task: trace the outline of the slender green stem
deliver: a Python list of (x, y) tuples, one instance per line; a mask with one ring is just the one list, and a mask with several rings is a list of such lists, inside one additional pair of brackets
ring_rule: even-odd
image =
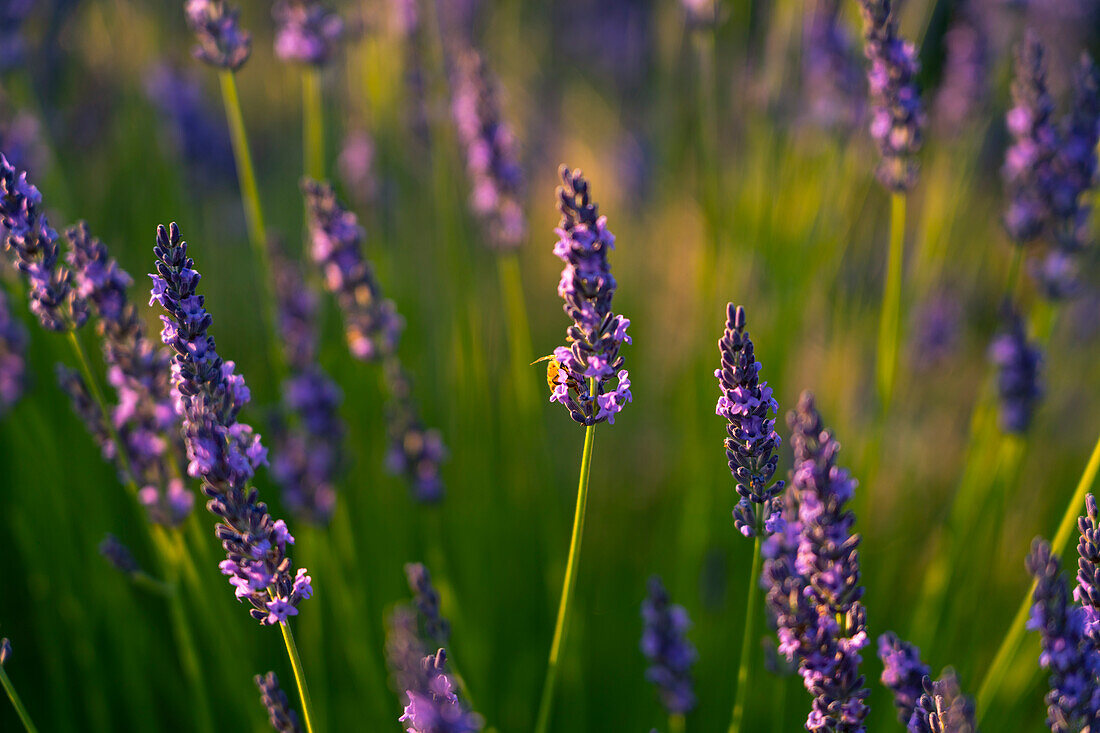
[(314, 729), (312, 719), (310, 698), (301, 662), (291, 629), (288, 622), (282, 621), (280, 626), (297, 685), (300, 697), (302, 717), (305, 723), (306, 733), (313, 733)]
[(325, 142), (324, 137), (322, 88), (319, 69), (311, 66), (303, 70), (302, 77), (303, 105), (303, 131), (304, 169), (307, 176), (316, 180), (324, 179)]
[(559, 670), (560, 653), (564, 640), (567, 618), (575, 588), (577, 566), (579, 561), (585, 518), (590, 470), (593, 450), (595, 426), (590, 424), (586, 429), (581, 463), (576, 506), (570, 549), (563, 586), (548, 663), (547, 672), (540, 703), (535, 733), (547, 733), (553, 698)]
[(285, 373), (285, 357), (278, 347), (275, 296), (273, 290), (273, 277), (264, 216), (249, 142), (242, 111), (234, 72), (225, 70), (218, 73), (237, 171), (249, 240), (259, 268), (259, 284), (263, 306), (262, 311), (268, 335), (269, 355), (277, 377)]
[[(993, 660), (979, 689), (976, 704), (976, 723), (980, 724), (982, 718), (991, 706), (1022, 640), (1035, 588), (1034, 581), (1021, 603), (1016, 615)], [(1086, 495), (1100, 472), (1100, 436), (1097, 441), (1052, 543), (1052, 554), (1061, 555), (1067, 547), (1078, 517), (1082, 512)]]
[(0, 664), (0, 681), (5, 691), (24, 727), (28, 733), (37, 733), (37, 730), (27, 711), (5, 671), (4, 666)]
[[(744, 713), (749, 677), (751, 651), (754, 635), (754, 624), (756, 612), (756, 600), (761, 561), (761, 532), (757, 530), (755, 540), (751, 570), (749, 575), (743, 638), (739, 655), (740, 659), (739, 663), (736, 688), (729, 733), (740, 733)], [(759, 506), (757, 514), (761, 513)]]
[(670, 714), (668, 723), (669, 725), (669, 733), (684, 733), (685, 727), (685, 717), (683, 714), (675, 713), (674, 714)]
[(881, 405), (884, 415), (888, 410), (892, 399), (898, 360), (900, 316), (906, 216), (906, 196), (896, 192), (891, 199), (891, 219), (890, 240), (878, 338), (876, 377)]

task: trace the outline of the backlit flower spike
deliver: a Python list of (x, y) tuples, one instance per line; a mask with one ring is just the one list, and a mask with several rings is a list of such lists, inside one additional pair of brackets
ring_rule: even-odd
[(780, 529), (782, 523), (780, 493), (784, 485), (784, 480), (773, 481), (778, 461), (776, 450), (781, 441), (774, 427), (774, 415), (778, 405), (768, 384), (758, 379), (762, 365), (756, 361), (753, 343), (747, 331), (744, 308), (729, 303), (726, 309), (725, 330), (718, 344), (721, 366), (713, 373), (718, 381), (720, 392), (715, 412), (727, 420), (725, 446), (729, 469), (736, 481), (736, 490), (741, 499), (734, 511), (735, 527), (748, 538), (760, 533), (766, 536)]
[(202, 480), (208, 510), (221, 520), (215, 531), (227, 554), (219, 568), (228, 576), (239, 600), (250, 602), (252, 617), (266, 625), (280, 623), (297, 614), (299, 602), (312, 596), (311, 578), (303, 567), (294, 572), (286, 548), (295, 542), (283, 520), (273, 520), (251, 483), (256, 468), (266, 462), (266, 451), (251, 427), (237, 420), (238, 414), (251, 397), (242, 377), (234, 373), (234, 363), (222, 360), (208, 331), (213, 320), (196, 290), (200, 277), (174, 222), (170, 228), (158, 227), (151, 300), (164, 308), (162, 339), (173, 351), (172, 376), (176, 407), (183, 420), (183, 430), (189, 460), (188, 473)]
[(881, 160), (877, 173), (880, 183), (893, 192), (906, 192), (916, 183), (917, 167), (915, 157), (921, 146), (925, 116), (916, 82), (919, 65), (915, 45), (898, 37), (897, 20), (891, 0), (860, 0), (864, 34), (864, 53), (869, 62), (867, 73), (871, 103), (870, 132), (879, 149)]
[(641, 650), (650, 663), (645, 677), (656, 686), (663, 705), (669, 714), (685, 714), (695, 706), (695, 699), (691, 669), (697, 658), (695, 647), (685, 636), (691, 625), (686, 609), (681, 606), (671, 603), (668, 594), (659, 578), (655, 576), (649, 579), (647, 598), (642, 602), (643, 633), (641, 640)]
[(65, 331), (81, 327), (88, 318), (87, 305), (71, 285), (71, 272), (59, 260), (60, 251), (58, 234), (49, 225), (42, 207), (42, 196), (38, 189), (28, 181), (26, 173), (18, 170), (0, 153), (0, 222), (4, 229), (4, 248), (11, 262), (18, 270), (27, 286), (31, 310), (38, 318), (43, 327), (52, 331)]
[(483, 728), (483, 720), (475, 713), (467, 711), (455, 691), (455, 685), (451, 676), (446, 670), (446, 653), (440, 648), (435, 654), (427, 656), (421, 661), (423, 688), (406, 690), (408, 702), (399, 721), (406, 723), (408, 733), (475, 733)]
[(614, 247), (615, 238), (607, 228), (606, 217), (598, 215), (598, 207), (591, 199), (587, 182), (579, 169), (571, 171), (564, 165), (559, 169), (562, 183), (557, 192), (561, 220), (556, 231), (559, 237), (553, 252), (565, 263), (557, 290), (564, 301), (564, 310), (573, 321), (566, 334), (567, 342), (554, 350), (553, 358), (557, 368), (550, 400), (564, 405), (574, 421), (584, 425), (594, 425), (604, 421), (614, 424), (615, 417), (632, 398), (629, 376), (619, 351), (623, 343), (632, 343), (626, 331), (631, 321), (612, 312), (612, 300), (617, 284), (609, 269), (608, 254)]
[(251, 50), (251, 34), (239, 26), (239, 9), (231, 6), (223, 0), (186, 0), (185, 13), (188, 25), (195, 34), (197, 42), (192, 51), (195, 58), (213, 66), (233, 71), (238, 70), (249, 57)]
[(924, 692), (924, 681), (931, 673), (930, 667), (921, 660), (919, 649), (913, 644), (903, 641), (892, 632), (888, 632), (878, 637), (878, 655), (883, 665), (883, 670), (880, 680), (884, 686), (892, 692), (899, 720), (903, 724), (908, 724)]
[(1085, 632), (1100, 649), (1100, 514), (1095, 496), (1089, 493), (1086, 497), (1086, 513), (1078, 519), (1079, 538), (1077, 583), (1073, 592), (1073, 598), (1083, 606), (1085, 618)]

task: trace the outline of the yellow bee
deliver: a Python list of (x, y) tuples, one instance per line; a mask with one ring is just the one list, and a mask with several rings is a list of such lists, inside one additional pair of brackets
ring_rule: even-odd
[(561, 364), (552, 355), (548, 355), (531, 362), (532, 365), (545, 361), (547, 362), (546, 377), (549, 387), (553, 390), (558, 384), (558, 376), (560, 372)]

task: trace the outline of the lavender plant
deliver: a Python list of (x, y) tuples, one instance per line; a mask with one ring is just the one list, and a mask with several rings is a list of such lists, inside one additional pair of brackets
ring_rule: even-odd
[(878, 640), (878, 655), (884, 665), (880, 681), (893, 695), (899, 721), (904, 725), (908, 725), (924, 693), (924, 680), (930, 676), (932, 670), (921, 660), (919, 649), (914, 645), (900, 639), (892, 631), (880, 636)]
[(962, 694), (954, 671), (948, 668), (939, 679), (934, 682), (926, 675), (923, 680), (924, 691), (919, 700), (908, 725), (908, 733), (976, 733), (973, 703)]
[(290, 706), (286, 695), (281, 688), (277, 677), (274, 672), (269, 672), (265, 675), (256, 675), (254, 681), (261, 693), (261, 701), (267, 711), (272, 728), (279, 733), (300, 733), (301, 729), (297, 713)]
[(1027, 431), (1032, 421), (1036, 405), (1042, 394), (1040, 375), (1042, 355), (1037, 346), (1028, 341), (1023, 320), (1013, 308), (1006, 306), (1004, 313), (1004, 323), (1001, 331), (992, 342), (990, 349), (990, 358), (998, 370), (997, 385), (1000, 402), (1000, 424), (1003, 432), (1021, 434)]
[(421, 663), (421, 675), (417, 686), (406, 691), (408, 702), (399, 720), (407, 724), (409, 733), (474, 733), (482, 729), (483, 722), (480, 716), (465, 709), (454, 689), (454, 682), (446, 667), (446, 652), (441, 648), (434, 654), (424, 657)]
[(1079, 539), (1078, 544), (1078, 562), (1077, 583), (1073, 591), (1073, 597), (1084, 609), (1084, 632), (1094, 646), (1100, 649), (1100, 512), (1094, 495), (1088, 494), (1086, 498), (1086, 514), (1078, 518)]
[(640, 646), (650, 665), (646, 672), (647, 679), (655, 685), (662, 703), (670, 717), (670, 728), (683, 727), (682, 718), (696, 705), (691, 669), (697, 657), (695, 648), (685, 636), (691, 625), (686, 609), (671, 603), (667, 592), (659, 577), (654, 576), (649, 579), (647, 597), (642, 601), (641, 612), (644, 626)]
[(0, 683), (8, 697), (27, 733), (37, 733), (37, 729), (32, 721), (30, 716), (7, 674), (5, 667), (12, 655), (12, 648), (8, 638), (1, 638), (0, 643)]
[(239, 26), (239, 10), (223, 0), (187, 0), (185, 4), (185, 13), (188, 25), (196, 36), (196, 44), (192, 50), (195, 58), (213, 66), (230, 71), (237, 71), (247, 60), (251, 52), (251, 34)]
[(345, 32), (344, 22), (337, 13), (315, 0), (280, 0), (272, 6), (272, 14), (276, 23), (275, 54), (280, 60), (319, 66), (327, 64), (336, 52)]

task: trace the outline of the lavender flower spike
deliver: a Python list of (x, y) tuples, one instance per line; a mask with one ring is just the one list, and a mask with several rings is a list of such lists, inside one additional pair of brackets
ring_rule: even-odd
[(929, 676), (924, 676), (923, 683), (924, 690), (908, 724), (908, 733), (975, 733), (977, 729), (974, 720), (974, 706), (971, 700), (961, 693), (957, 679), (953, 670), (949, 668), (944, 671), (942, 678), (933, 682)]
[(685, 714), (695, 706), (691, 668), (697, 657), (695, 647), (685, 637), (691, 623), (683, 606), (671, 604), (666, 590), (658, 577), (654, 576), (649, 580), (648, 595), (642, 604), (641, 611), (644, 625), (641, 643), (641, 650), (651, 664), (646, 673), (647, 678), (657, 687), (662, 703), (669, 714)]
[(725, 330), (718, 344), (722, 366), (713, 373), (718, 380), (720, 392), (715, 413), (727, 420), (725, 445), (729, 468), (737, 482), (736, 489), (741, 498), (733, 513), (737, 529), (748, 538), (761, 533), (766, 536), (778, 530), (782, 521), (779, 496), (785, 481), (773, 481), (778, 461), (775, 451), (781, 441), (774, 427), (774, 413), (778, 407), (766, 382), (759, 382), (760, 363), (755, 360), (753, 342), (745, 329), (746, 321), (744, 308), (728, 303), (726, 310)]
[(164, 308), (162, 339), (174, 352), (172, 371), (176, 407), (183, 419), (183, 430), (189, 459), (188, 474), (203, 480), (203, 492), (210, 498), (206, 508), (222, 520), (215, 530), (228, 556), (219, 566), (235, 588), (237, 598), (252, 604), (251, 615), (263, 624), (285, 623), (289, 616), (297, 615), (299, 602), (312, 596), (311, 579), (303, 567), (294, 576), (286, 548), (295, 541), (282, 520), (273, 520), (250, 483), (257, 467), (266, 461), (266, 450), (248, 425), (237, 422), (237, 414), (251, 397), (242, 377), (233, 373), (234, 363), (223, 361), (217, 354), (213, 337), (207, 333), (212, 320), (195, 288), (200, 278), (176, 224), (169, 229), (158, 227), (155, 252), (157, 274), (151, 275), (153, 285), (150, 303), (157, 302)]
[(0, 222), (6, 230), (5, 249), (28, 285), (31, 311), (38, 317), (43, 327), (53, 331), (64, 331), (81, 327), (88, 317), (86, 303), (70, 286), (70, 273), (59, 261), (58, 233), (49, 226), (42, 208), (42, 198), (38, 189), (27, 181), (26, 173), (17, 171), (0, 153)]
[(336, 13), (315, 0), (278, 0), (271, 10), (276, 24), (275, 53), (282, 60), (317, 66), (323, 66), (334, 56), (345, 31), (343, 20)]
[(878, 147), (882, 158), (877, 172), (880, 182), (892, 192), (907, 192), (915, 184), (917, 168), (914, 157), (920, 148), (925, 117), (915, 79), (919, 67), (915, 45), (898, 38), (897, 21), (890, 0), (860, 0), (864, 31), (864, 52), (871, 65), (867, 72), (871, 102), (870, 132)]
[(1073, 598), (1083, 606), (1085, 618), (1085, 632), (1095, 645), (1100, 647), (1100, 514), (1095, 496), (1089, 493), (1086, 497), (1086, 515), (1079, 517), (1078, 524), (1080, 535), (1078, 546), (1079, 561), (1076, 586), (1073, 592)]
[(917, 647), (900, 639), (891, 631), (880, 636), (878, 640), (878, 655), (883, 664), (881, 683), (893, 693), (899, 720), (902, 724), (908, 724), (924, 692), (923, 681), (932, 671), (920, 658), (920, 653)]
[(25, 352), (27, 344), (27, 331), (11, 312), (6, 294), (0, 290), (0, 416), (6, 413), (20, 398), (24, 390)]
[[(606, 227), (606, 217), (598, 215), (598, 206), (591, 201), (587, 182), (579, 169), (571, 171), (564, 165), (559, 169), (562, 183), (557, 192), (561, 220), (556, 231), (560, 238), (553, 252), (565, 263), (557, 291), (564, 301), (564, 311), (574, 322), (567, 330), (567, 345), (555, 348), (553, 357), (558, 367), (550, 400), (564, 405), (575, 422), (589, 426), (605, 421), (614, 424), (615, 416), (632, 398), (628, 371), (622, 368), (624, 361), (619, 351), (623, 343), (631, 344), (631, 337), (626, 333), (630, 320), (610, 310), (616, 285), (607, 260), (608, 251), (614, 248), (615, 237)], [(616, 388), (610, 389), (610, 380), (615, 377)]]
[(270, 722), (274, 730), (280, 733), (300, 733), (301, 729), (297, 713), (291, 709), (286, 695), (281, 688), (274, 672), (269, 672), (265, 675), (255, 675), (254, 680), (261, 693), (261, 701), (267, 710)]
[(998, 369), (998, 392), (1001, 400), (1000, 421), (1002, 430), (1008, 433), (1022, 434), (1029, 428), (1039, 399), (1043, 395), (1040, 380), (1040, 371), (1042, 355), (1038, 348), (1027, 340), (1023, 320), (1011, 306), (1006, 306), (1004, 327), (991, 344), (989, 356)]
[(417, 611), (423, 629), (424, 637), (438, 643), (445, 644), (448, 640), (450, 632), (449, 623), (442, 615), (440, 609), (440, 596), (432, 584), (430, 575), (426, 567), (421, 563), (407, 563), (404, 569), (410, 590), (413, 594), (413, 604)]
[(446, 654), (442, 648), (433, 655), (429, 655), (422, 660), (421, 665), (423, 688), (406, 690), (408, 702), (399, 721), (406, 722), (408, 733), (475, 733), (483, 728), (483, 722), (480, 716), (465, 709), (454, 690), (454, 682), (446, 670)]
[(185, 7), (187, 23), (196, 36), (197, 43), (193, 50), (193, 55), (198, 59), (208, 64), (231, 71), (237, 71), (245, 62), (251, 53), (251, 34), (239, 27), (239, 9), (232, 7), (223, 0), (187, 0)]
[(526, 233), (526, 223), (522, 205), (523, 178), (516, 150), (516, 142), (512, 131), (503, 118), (497, 91), (497, 84), (481, 55), (472, 48), (459, 58), (454, 71), (452, 113), (459, 137), (466, 154), (466, 166), (471, 185), (470, 205), (475, 215), (486, 223), (491, 244), (498, 249), (514, 249), (522, 243)]
[(1095, 678), (1100, 669), (1100, 657), (1095, 644), (1086, 631), (1086, 611), (1071, 602), (1058, 558), (1052, 554), (1049, 544), (1037, 538), (1027, 559), (1027, 569), (1036, 581), (1033, 597), (1034, 603), (1027, 628), (1040, 631), (1041, 643), (1040, 665), (1050, 671), (1049, 683), (1050, 691), (1045, 698), (1048, 708), (1047, 723), (1053, 733), (1069, 733), (1086, 729), (1095, 730), (1100, 723), (1100, 688), (1095, 683)]

